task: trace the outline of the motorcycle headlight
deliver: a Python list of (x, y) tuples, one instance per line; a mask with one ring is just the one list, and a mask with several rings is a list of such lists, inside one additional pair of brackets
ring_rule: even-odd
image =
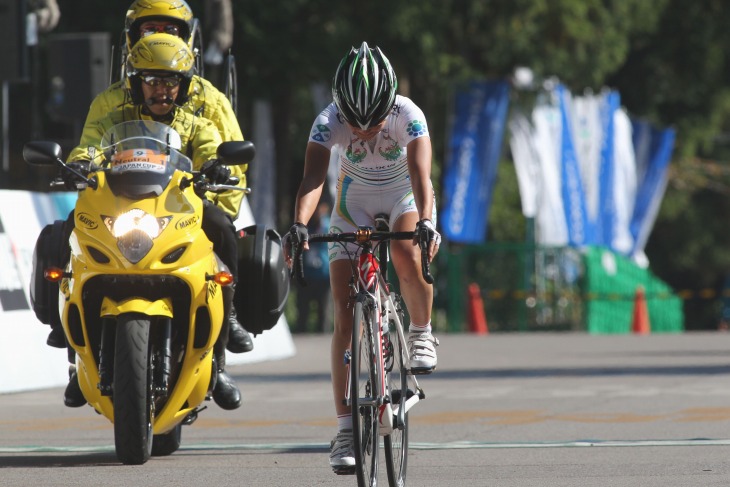
[(158, 218), (139, 209), (134, 209), (116, 217), (102, 216), (105, 225), (110, 232), (117, 240), (118, 248), (127, 260), (134, 264), (140, 261), (152, 249), (153, 241), (167, 226), (172, 216)]

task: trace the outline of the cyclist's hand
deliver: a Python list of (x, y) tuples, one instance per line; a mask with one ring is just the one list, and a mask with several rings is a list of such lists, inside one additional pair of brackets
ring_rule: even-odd
[[(63, 170), (61, 176), (62, 179), (67, 189), (72, 190), (77, 190), (77, 182), (83, 181), (77, 175), (69, 171)], [(90, 172), (91, 163), (88, 161), (75, 161), (67, 163), (67, 167), (68, 167), (85, 176), (87, 176)]]
[(295, 256), (293, 255), (295, 247), (301, 246), (301, 250), (309, 250), (308, 242), (309, 236), (307, 227), (302, 223), (296, 221), (291, 227), (285, 238), (284, 250), (286, 261), (291, 269), (292, 264), (292, 260)]
[(428, 252), (429, 261), (432, 261), (438, 251), (441, 241), (441, 235), (436, 229), (432, 221), (428, 219), (423, 219), (418, 222), (415, 230), (414, 245), (419, 245), (422, 233), (424, 236), (424, 240), (426, 240), (426, 236), (429, 243)]

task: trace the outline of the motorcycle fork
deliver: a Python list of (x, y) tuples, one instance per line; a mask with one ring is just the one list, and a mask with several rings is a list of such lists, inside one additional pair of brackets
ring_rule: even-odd
[(112, 396), (113, 392), (114, 361), (115, 349), (115, 321), (111, 319), (102, 319), (101, 343), (99, 353), (99, 382), (98, 387), (102, 396)]
[(161, 318), (159, 321), (161, 332), (161, 347), (157, 352), (153, 363), (154, 375), (153, 379), (156, 396), (163, 397), (167, 397), (169, 390), (169, 380), (171, 373), (171, 358), (172, 354), (171, 345), (171, 318)]
[[(98, 387), (102, 396), (113, 396), (113, 387), (116, 322), (111, 319), (102, 319), (101, 343), (99, 353), (99, 382)], [(159, 321), (161, 334), (160, 339), (161, 346), (153, 359), (154, 379), (154, 388), (156, 395), (167, 396), (169, 389), (169, 383), (171, 372), (171, 361), (172, 357), (171, 342), (171, 319), (165, 317)]]

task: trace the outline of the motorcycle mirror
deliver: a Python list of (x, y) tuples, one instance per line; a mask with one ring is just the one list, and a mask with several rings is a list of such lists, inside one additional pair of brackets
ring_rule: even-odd
[(255, 145), (250, 141), (228, 141), (220, 144), (217, 150), (217, 158), (225, 165), (237, 165), (249, 163), (255, 158)]
[(25, 144), (23, 148), (23, 157), (26, 162), (33, 165), (55, 165), (62, 155), (62, 150), (60, 145), (56, 142), (44, 141), (33, 141)]

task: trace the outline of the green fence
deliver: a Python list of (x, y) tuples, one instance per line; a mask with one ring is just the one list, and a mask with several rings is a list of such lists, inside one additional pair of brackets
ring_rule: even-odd
[(468, 301), (467, 287), (475, 282), (480, 288), (489, 330), (502, 332), (553, 331), (584, 331), (597, 334), (630, 332), (637, 289), (641, 286), (645, 292), (652, 332), (679, 332), (683, 330), (682, 302), (666, 285), (647, 270), (608, 250), (599, 248), (576, 249), (567, 247), (549, 247), (496, 243), (483, 245), (452, 246), (439, 257), (440, 281), (447, 284), (437, 295), (436, 306), (446, 310), (449, 331), (468, 331), (467, 315)]

